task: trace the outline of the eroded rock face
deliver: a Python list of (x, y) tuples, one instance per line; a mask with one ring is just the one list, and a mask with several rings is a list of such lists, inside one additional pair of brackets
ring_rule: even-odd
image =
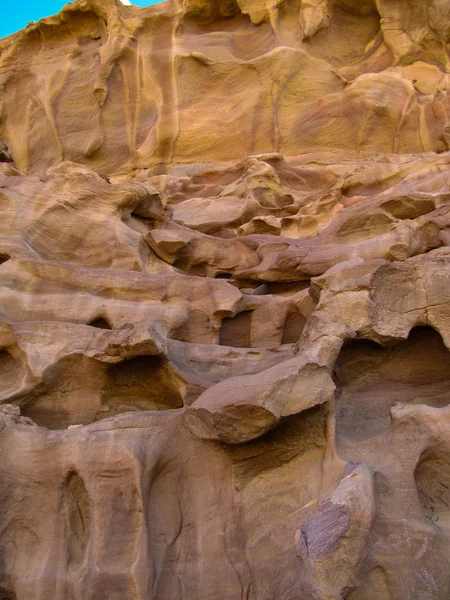
[(450, 589), (450, 199), (449, 6), (447, 0), (173, 0), (143, 9), (111, 0), (75, 0), (60, 13), (0, 42), (0, 600), (448, 600)]
[(443, 152), (448, 149), (450, 131), (448, 91), (449, 81), (450, 8), (446, 0), (199, 0), (170, 0), (145, 9), (123, 5), (117, 0), (75, 0), (57, 16), (47, 19), (0, 43), (0, 97), (1, 131), (20, 171), (39, 173), (65, 160), (84, 163), (102, 174), (123, 173), (169, 162), (227, 161), (266, 151), (292, 155), (314, 151), (340, 150), (351, 153), (378, 153)]

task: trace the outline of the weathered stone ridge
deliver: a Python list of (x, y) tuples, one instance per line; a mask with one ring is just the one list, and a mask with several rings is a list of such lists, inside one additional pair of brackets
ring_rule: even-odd
[(38, 173), (65, 160), (80, 162), (104, 174), (127, 172), (169, 162), (227, 161), (265, 152), (277, 152), (291, 156), (310, 151), (340, 150), (352, 153), (378, 153), (445, 152), (448, 148), (450, 113), (448, 96), (449, 80), (450, 7), (447, 0), (171, 0), (142, 9), (111, 0), (75, 0), (60, 13), (0, 42), (0, 136), (6, 140), (20, 170)]
[(143, 9), (111, 0), (75, 0), (58, 14), (0, 41), (0, 485), (0, 600), (448, 600), (450, 593), (450, 140), (449, 90), (450, 4), (445, 0), (171, 0)]

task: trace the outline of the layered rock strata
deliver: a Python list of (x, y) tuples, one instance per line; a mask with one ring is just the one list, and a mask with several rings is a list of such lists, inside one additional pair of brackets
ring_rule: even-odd
[(323, 0), (172, 0), (142, 10), (116, 1), (77, 0), (60, 12), (0, 42), (0, 273), (0, 600), (447, 600), (450, 593), (450, 219), (450, 113), (449, 88), (450, 10), (447, 1)]

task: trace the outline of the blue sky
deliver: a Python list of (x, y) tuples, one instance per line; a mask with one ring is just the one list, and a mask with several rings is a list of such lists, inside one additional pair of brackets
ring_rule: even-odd
[[(29, 21), (37, 21), (44, 17), (58, 13), (67, 2), (64, 0), (1, 0), (1, 5), (2, 13), (0, 21), (0, 38), (4, 37), (26, 26)], [(130, 0), (133, 5), (146, 6), (156, 3), (161, 0)]]

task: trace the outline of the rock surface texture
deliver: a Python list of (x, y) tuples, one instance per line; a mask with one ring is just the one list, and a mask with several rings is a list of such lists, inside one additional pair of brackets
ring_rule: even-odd
[(113, 0), (75, 0), (60, 12), (0, 42), (0, 600), (449, 600), (450, 594), (450, 7), (448, 0), (171, 0), (143, 9)]

